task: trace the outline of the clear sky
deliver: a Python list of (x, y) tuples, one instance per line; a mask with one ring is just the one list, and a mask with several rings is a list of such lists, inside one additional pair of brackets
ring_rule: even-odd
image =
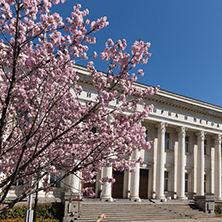
[[(148, 64), (141, 67), (145, 72), (145, 76), (139, 79), (139, 82), (153, 86), (160, 85), (161, 89), (217, 105), (222, 106), (222, 0), (73, 0), (68, 0), (63, 6), (55, 9), (67, 17), (72, 10), (72, 5), (77, 2), (81, 4), (83, 9), (88, 8), (90, 13), (88, 17), (91, 20), (95, 20), (100, 17), (106, 15), (110, 25), (97, 33), (97, 44), (91, 49), (100, 52), (104, 49), (105, 42), (109, 37), (115, 41), (119, 39), (126, 39), (128, 44), (128, 52), (132, 43), (140, 38), (145, 41), (151, 42), (151, 47), (152, 55), (149, 60)], [(96, 68), (102, 71), (106, 71), (106, 64), (97, 62)]]

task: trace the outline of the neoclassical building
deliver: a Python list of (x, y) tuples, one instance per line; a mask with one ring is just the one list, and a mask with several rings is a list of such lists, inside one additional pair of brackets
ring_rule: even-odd
[[(155, 108), (148, 118), (143, 120), (142, 124), (147, 128), (147, 140), (153, 141), (151, 150), (134, 151), (134, 157), (137, 158), (141, 156), (144, 160), (142, 164), (137, 164), (135, 172), (130, 173), (128, 170), (121, 172), (113, 171), (111, 166), (103, 168), (101, 172), (97, 174), (96, 182), (93, 186), (97, 198), (112, 200), (112, 198), (129, 198), (133, 200), (146, 199), (163, 199), (167, 198), (176, 199), (191, 199), (195, 196), (212, 195), (218, 200), (222, 198), (221, 181), (221, 145), (222, 123), (222, 108), (217, 106), (200, 101), (163, 90), (159, 90), (158, 94), (150, 97), (146, 100), (147, 104), (153, 104)], [(78, 178), (72, 175), (63, 183), (58, 184), (52, 191), (48, 193), (48, 197), (59, 197), (63, 191), (66, 184), (70, 184), (74, 193), (78, 192), (83, 186)], [(87, 73), (86, 69), (82, 67), (78, 67), (78, 71), (81, 76), (83, 92), (78, 96), (83, 100), (90, 100), (96, 97), (96, 93), (89, 81), (84, 77)], [(114, 184), (106, 183), (102, 185), (98, 182), (101, 177), (113, 177), (117, 180)], [(143, 88), (148, 86), (138, 83), (135, 86)], [(16, 195), (16, 188), (11, 191), (10, 195)], [(39, 195), (44, 197), (44, 193)]]

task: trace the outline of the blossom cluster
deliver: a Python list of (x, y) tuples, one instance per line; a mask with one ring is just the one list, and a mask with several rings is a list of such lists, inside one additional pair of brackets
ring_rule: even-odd
[[(104, 52), (100, 53), (100, 58), (108, 62), (108, 74), (97, 71), (92, 61), (88, 62), (87, 68), (91, 83), (97, 93), (95, 100), (84, 102), (78, 98), (82, 91), (80, 76), (74, 67), (76, 58), (88, 59), (87, 52), (90, 44), (94, 44), (96, 40), (92, 34), (107, 26), (108, 22), (105, 16), (93, 22), (87, 19), (88, 10), (81, 10), (81, 5), (75, 5), (70, 17), (64, 20), (58, 13), (52, 13), (50, 10), (53, 4), (59, 4), (61, 0), (20, 0), (16, 1), (8, 0), (0, 0), (0, 31), (1, 37), (0, 48), (0, 171), (5, 176), (0, 178), (0, 186), (3, 190), (0, 200), (3, 204), (11, 185), (20, 178), (29, 189), (25, 190), (14, 202), (18, 201), (35, 191), (35, 184), (42, 180), (42, 186), (38, 189), (48, 191), (51, 186), (47, 176), (51, 174), (58, 176), (63, 171), (60, 181), (72, 173), (81, 172), (83, 183), (95, 183), (94, 177), (104, 166), (112, 165), (115, 170), (121, 170), (132, 167), (142, 159), (134, 160), (130, 158), (135, 149), (150, 149), (152, 143), (145, 141), (145, 129), (141, 124), (141, 120), (146, 117), (153, 108), (144, 101), (146, 97), (157, 93), (157, 88), (149, 87), (145, 89), (141, 89), (133, 85), (139, 75), (144, 75), (143, 70), (137, 70), (135, 75), (132, 71), (138, 63), (146, 63), (151, 54), (148, 50), (151, 44), (141, 41), (137, 41), (133, 44), (131, 54), (126, 52), (127, 40), (119, 40), (114, 43), (112, 39), (108, 39)], [(85, 192), (92, 196), (94, 191), (85, 188)], [(102, 182), (115, 182), (111, 179), (103, 178)], [(96, 51), (92, 58), (97, 59)], [(142, 111), (138, 111), (138, 106), (142, 107)], [(29, 186), (31, 180), (33, 185)]]

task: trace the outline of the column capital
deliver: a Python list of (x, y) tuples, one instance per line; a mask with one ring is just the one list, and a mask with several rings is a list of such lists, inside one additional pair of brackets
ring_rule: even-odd
[(213, 137), (215, 141), (219, 144), (221, 144), (222, 138), (221, 134), (216, 134), (218, 135), (214, 135)]
[(158, 129), (159, 131), (160, 129), (161, 134), (165, 134), (167, 123), (163, 122), (161, 122), (156, 125), (156, 126)]
[(201, 141), (204, 141), (206, 133), (206, 132), (202, 130), (196, 133), (196, 135), (199, 136), (197, 137), (201, 139)]
[(177, 132), (181, 134), (182, 134), (183, 137), (185, 137), (185, 134), (187, 130), (187, 127), (183, 126), (181, 126), (177, 128)]

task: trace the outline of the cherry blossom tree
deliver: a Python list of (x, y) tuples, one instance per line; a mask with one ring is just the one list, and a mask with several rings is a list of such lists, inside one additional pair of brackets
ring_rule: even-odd
[[(146, 64), (151, 53), (147, 50), (151, 44), (136, 40), (131, 49), (131, 53), (126, 52), (127, 40), (120, 40), (113, 42), (110, 38), (106, 43), (104, 52), (102, 52), (100, 58), (108, 63), (107, 73), (97, 72), (92, 61), (88, 61), (87, 69), (90, 80), (97, 93), (95, 100), (85, 102), (79, 99), (79, 95), (82, 91), (81, 84), (81, 78), (74, 67), (76, 58), (88, 60), (87, 53), (89, 45), (95, 43), (94, 33), (108, 25), (107, 18), (103, 17), (94, 22), (87, 19), (88, 10), (82, 10), (79, 4), (75, 5), (70, 17), (65, 20), (57, 13), (53, 13), (49, 10), (56, 4), (61, 4), (65, 0), (34, 0), (0, 0), (0, 32), (1, 36), (0, 45), (0, 171), (1, 175), (0, 182), (1, 195), (0, 200), (1, 205), (0, 212), (5, 211), (34, 192), (42, 190), (48, 191), (52, 185), (62, 180), (71, 174), (82, 173), (82, 182), (93, 182), (93, 177), (103, 166), (112, 165), (115, 170), (120, 170), (131, 167), (141, 160), (134, 160), (130, 157), (135, 149), (150, 149), (151, 143), (145, 141), (145, 128), (141, 126), (141, 120), (147, 116), (152, 107), (144, 103), (143, 99), (157, 92), (157, 88), (148, 87), (142, 90), (134, 85), (138, 75), (143, 75), (143, 69), (135, 70), (136, 65), (140, 63)], [(13, 184), (18, 180), (23, 182), (24, 192), (10, 202), (5, 203), (6, 197)], [(46, 179), (48, 174), (59, 175), (62, 169), (63, 175), (52, 183)], [(44, 182), (42, 186), (35, 186), (40, 180)], [(143, 108), (139, 112), (137, 109), (139, 104)], [(93, 57), (95, 60), (98, 54), (94, 52)], [(117, 106), (115, 100), (119, 101)]]

